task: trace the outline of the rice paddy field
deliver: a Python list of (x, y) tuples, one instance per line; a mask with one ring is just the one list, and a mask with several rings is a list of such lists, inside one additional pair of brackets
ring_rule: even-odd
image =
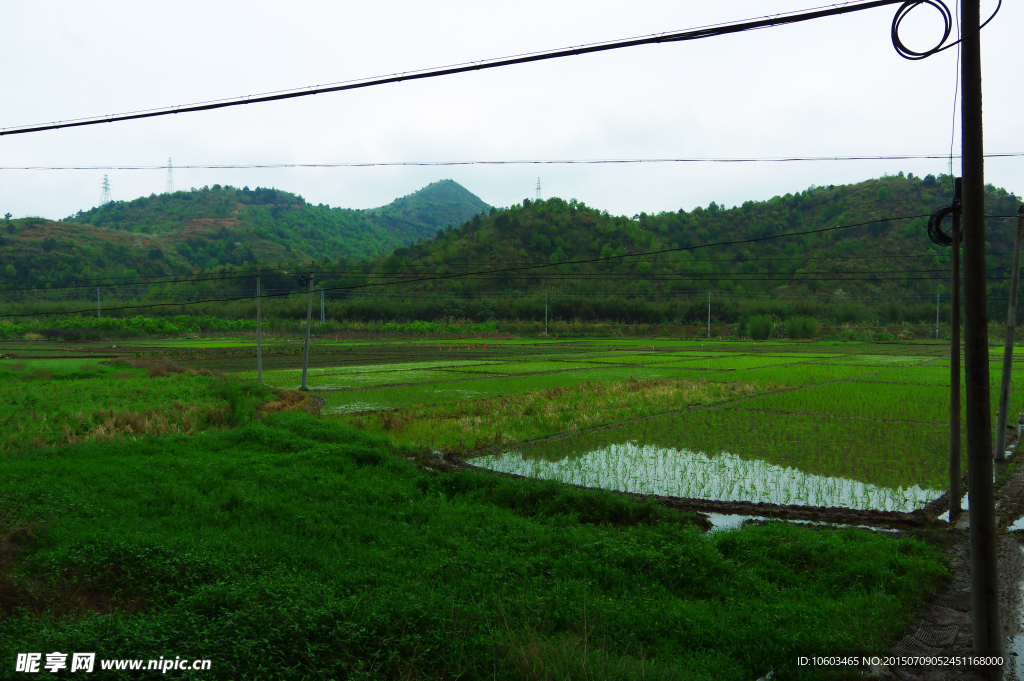
[[(824, 506), (872, 510), (911, 511), (942, 495), (948, 483), (950, 372), (948, 348), (941, 344), (829, 344), (674, 341), (498, 341), (457, 340), (440, 343), (332, 344), (334, 364), (311, 366), (307, 384), (323, 401), (323, 413), (400, 441), (467, 458), (473, 465), (497, 471), (620, 491), (723, 501)], [(298, 388), (302, 371), (293, 363), (263, 370), (263, 380), (274, 387)], [(1024, 407), (1024, 359), (1012, 378), (1011, 423)], [(994, 417), (1002, 354), (993, 348), (990, 372)], [(255, 379), (254, 370), (236, 371), (238, 378)]]
[[(0, 467), (0, 658), (37, 650), (95, 650), (101, 658), (153, 658), (168, 654), (215, 659), (214, 679), (451, 678), (753, 679), (772, 671), (793, 679), (860, 679), (864, 670), (800, 668), (797, 655), (884, 654), (947, 575), (941, 534), (929, 528), (896, 533), (771, 521), (720, 525), (685, 505), (607, 493), (602, 489), (720, 503), (910, 512), (941, 496), (948, 481), (949, 356), (943, 344), (780, 343), (592, 340), (313, 341), (306, 384), (322, 416), (266, 405), (301, 384), (302, 343), (265, 341), (261, 389), (256, 387), (254, 345), (231, 338), (76, 345), (47, 341), (0, 344), (0, 412), (9, 437)], [(1011, 413), (1024, 409), (1022, 366), (1015, 365)], [(1001, 353), (992, 350), (992, 382), (997, 388)]]
[[(342, 341), (327, 338), (313, 341), (306, 385), (320, 400), (322, 414), (407, 444), (458, 455), (483, 468), (613, 490), (714, 500), (911, 511), (940, 496), (948, 483), (949, 356), (946, 344), (768, 343), (709, 341), (452, 339), (405, 341)], [(244, 381), (256, 380), (254, 343), (248, 339), (149, 340), (131, 345), (78, 348), (78, 353), (161, 357)], [(261, 380), (269, 388), (291, 390), (301, 387), (302, 341), (266, 339)], [(81, 365), (79, 355), (62, 359), (52, 342), (15, 347), (16, 357), (37, 357), (41, 367)], [(1016, 357), (1010, 414), (1024, 409), (1024, 356)], [(998, 388), (1002, 352), (992, 348), (990, 372), (994, 397)]]

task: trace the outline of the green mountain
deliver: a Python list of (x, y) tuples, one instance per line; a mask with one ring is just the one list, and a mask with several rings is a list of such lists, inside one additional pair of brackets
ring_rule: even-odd
[(399, 245), (404, 245), (432, 237), (448, 226), (456, 226), (491, 207), (453, 180), (441, 180), (413, 193), (400, 198), (385, 206), (364, 212), (376, 223), (384, 226), (400, 241)]
[(298, 195), (277, 189), (219, 186), (208, 187), (109, 203), (56, 221), (32, 218), (5, 221), (0, 236), (0, 281), (57, 286), (83, 279), (185, 274), (229, 265), (237, 267), (258, 263), (289, 263), (341, 258), (364, 259), (432, 236), (447, 225), (455, 225), (490, 207), (456, 182), (444, 179), (378, 209), (358, 210), (311, 204)]
[[(435, 237), (371, 259), (373, 274), (352, 273), (327, 284), (336, 287), (513, 267), (555, 264), (548, 267), (403, 284), (397, 287), (365, 289), (364, 297), (399, 293), (408, 300), (459, 299), (471, 317), (495, 301), (497, 317), (513, 315), (518, 300), (547, 290), (574, 301), (559, 314), (564, 317), (627, 319), (648, 301), (687, 298), (711, 289), (719, 299), (757, 298), (796, 301), (855, 302), (869, 300), (874, 307), (889, 301), (921, 300), (914, 317), (934, 315), (934, 293), (948, 290), (950, 248), (936, 245), (927, 237), (927, 214), (951, 202), (951, 184), (949, 176), (919, 178), (901, 173), (850, 185), (818, 187), (764, 201), (749, 201), (729, 209), (712, 202), (708, 207), (626, 217), (556, 198), (489, 211)], [(1015, 221), (991, 218), (988, 222), (990, 293), (995, 298), (1006, 297)], [(761, 241), (666, 252), (652, 257), (614, 257), (808, 231), (877, 220), (865, 226)], [(987, 214), (1015, 215), (1020, 199), (1004, 190), (987, 186)], [(374, 309), (381, 319), (390, 308), (395, 318), (413, 316), (408, 303), (394, 303), (387, 309), (379, 300)], [(425, 304), (441, 315), (444, 302)]]
[[(132, 277), (265, 268), (264, 285), (278, 292), (295, 289), (294, 268), (315, 258), (318, 285), (327, 288), (328, 304), (337, 319), (432, 319), (451, 317), (544, 319), (543, 293), (551, 293), (552, 315), (565, 319), (614, 319), (653, 322), (699, 319), (706, 313), (705, 291), (714, 291), (714, 318), (731, 321), (755, 313), (814, 315), (842, 321), (865, 319), (934, 321), (936, 292), (947, 292), (951, 249), (933, 244), (927, 236), (927, 214), (951, 202), (951, 178), (899, 174), (848, 185), (817, 187), (727, 209), (715, 203), (689, 210), (617, 217), (574, 200), (528, 201), (503, 209), (491, 208), (454, 182), (444, 180), (378, 209), (352, 210), (310, 205), (298, 196), (278, 190), (218, 187), (111, 204), (57, 222), (35, 219), (10, 220), (0, 232), (0, 275), (4, 287), (55, 288), (100, 277)], [(251, 295), (254, 281), (244, 278), (178, 285), (110, 289), (108, 298), (169, 300)], [(989, 287), (993, 317), (1005, 310), (1015, 220), (997, 217), (987, 220)], [(1015, 215), (1020, 198), (989, 184), (985, 211), (994, 216)], [(91, 294), (83, 288), (34, 295), (55, 305)]]

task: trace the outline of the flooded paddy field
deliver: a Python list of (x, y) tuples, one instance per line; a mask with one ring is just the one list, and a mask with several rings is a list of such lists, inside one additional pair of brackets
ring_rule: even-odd
[[(313, 339), (306, 386), (322, 399), (323, 413), (399, 439), (461, 456), (475, 466), (510, 473), (641, 494), (791, 506), (820, 506), (864, 510), (914, 511), (942, 494), (948, 482), (949, 357), (945, 343), (902, 344), (607, 340), (482, 340), (478, 339), (343, 341)], [(249, 339), (169, 339), (122, 346), (82, 347), (65, 361), (109, 351), (145, 357), (156, 355), (240, 379), (256, 379), (254, 348)], [(301, 386), (302, 341), (265, 340), (262, 379), (269, 387), (291, 390)], [(1011, 412), (1024, 410), (1024, 356), (1014, 366)], [(993, 350), (990, 374), (993, 389), (998, 388), (1002, 354)], [(38, 343), (14, 349), (24, 356), (54, 356)]]
[[(913, 512), (942, 495), (948, 483), (949, 359), (943, 344), (832, 344), (683, 341), (549, 341), (485, 343), (469, 340), (333, 347), (334, 366), (312, 365), (306, 383), (325, 400), (325, 412), (395, 437), (463, 456), (474, 466), (514, 474), (640, 494), (772, 505), (830, 507), (868, 511)], [(750, 387), (746, 395), (735, 392), (693, 400), (660, 401), (641, 394), (668, 383), (678, 386), (688, 382)], [(600, 391), (622, 389), (630, 381), (638, 382), (635, 410), (605, 408)], [(297, 388), (302, 374), (294, 359), (289, 366), (264, 370), (264, 381), (283, 388)], [(1023, 407), (1024, 369), (1014, 375), (1014, 413)], [(512, 418), (504, 402), (544, 397)], [(571, 399), (581, 418), (567, 419), (558, 404)], [(991, 381), (997, 388), (1001, 365), (993, 354)], [(251, 367), (237, 375), (252, 379)]]

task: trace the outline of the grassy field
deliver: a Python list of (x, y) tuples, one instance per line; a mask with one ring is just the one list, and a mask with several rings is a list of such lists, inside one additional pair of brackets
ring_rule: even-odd
[[(773, 669), (784, 678), (857, 678), (858, 672), (795, 667), (798, 654), (883, 653), (945, 575), (940, 537), (769, 522), (709, 533), (703, 519), (603, 490), (909, 511), (942, 489), (947, 479), (948, 361), (940, 345), (602, 341), (451, 341), (320, 342), (314, 345), (308, 384), (325, 405), (319, 417), (302, 412), (256, 414), (259, 405), (300, 382), (300, 344), (267, 344), (263, 389), (255, 387), (251, 346), (225, 338), (219, 345), (183, 345), (172, 340), (116, 348), (39, 343), (15, 349), (0, 365), (0, 418), (8, 421), (0, 478), (0, 657), (27, 651), (93, 651), (101, 658), (210, 657), (214, 669), (197, 678), (307, 679), (312, 678), (755, 679)], [(435, 451), (460, 453), (482, 467), (525, 475), (516, 479), (479, 470), (442, 471)], [(1023, 397), (1015, 377), (1014, 414)], [(105, 364), (119, 351), (130, 363)]]
[(167, 361), (134, 366), (122, 362), (112, 364), (86, 359), (38, 359), (0, 362), (0, 452), (20, 451), (28, 448), (95, 440), (153, 435), (190, 434), (212, 426), (221, 426), (238, 417), (239, 403), (245, 399), (241, 389), (213, 376), (185, 370)]
[(641, 380), (633, 379), (606, 384), (599, 380), (563, 388), (557, 385), (538, 392), (515, 393), (478, 400), (439, 403), (400, 409), (344, 416), (342, 420), (366, 430), (389, 433), (404, 441), (461, 454), (563, 433), (573, 433), (597, 426), (631, 420), (635, 418), (746, 397), (775, 387), (752, 383), (741, 384), (659, 378)]
[[(416, 465), (417, 453), (338, 423), (290, 412), (230, 431), (148, 438), (139, 442), (85, 443), (4, 455), (0, 516), (4, 568), (0, 655), (6, 664), (24, 651), (91, 651), (101, 659), (176, 656), (212, 659), (212, 670), (194, 678), (308, 679), (321, 678), (753, 679), (773, 669), (785, 678), (827, 678), (822, 671), (795, 665), (797, 655), (883, 650), (946, 573), (935, 547), (916, 539), (854, 529), (819, 530), (776, 522), (727, 532), (703, 533), (692, 517), (598, 491), (577, 490), (551, 482), (509, 479), (473, 471), (438, 474)], [(123, 678), (159, 678), (157, 673), (121, 672)]]

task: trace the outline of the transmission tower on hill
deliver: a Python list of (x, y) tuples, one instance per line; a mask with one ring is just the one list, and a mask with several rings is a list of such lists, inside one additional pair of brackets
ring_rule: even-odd
[(175, 191), (174, 187), (173, 174), (173, 167), (171, 158), (169, 157), (168, 159), (166, 184), (165, 189), (165, 193), (169, 194)]
[(535, 197), (537, 201), (542, 201), (541, 182), (538, 176), (536, 187), (536, 197)]
[(104, 175), (103, 180), (101, 184), (102, 193), (101, 194), (100, 204), (101, 206), (106, 204), (112, 202), (109, 179), (107, 175)]

